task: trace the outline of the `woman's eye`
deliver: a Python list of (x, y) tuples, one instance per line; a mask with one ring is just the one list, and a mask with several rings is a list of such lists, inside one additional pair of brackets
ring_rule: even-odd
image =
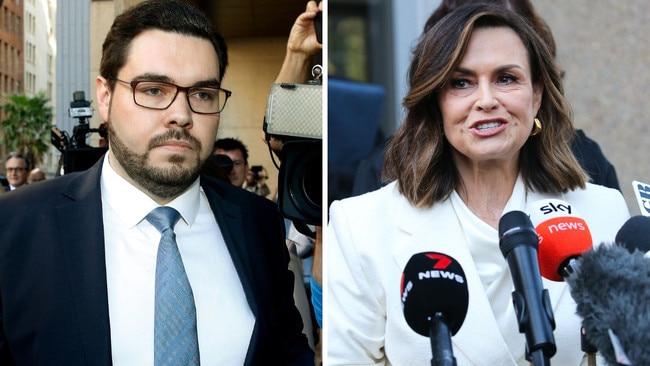
[(510, 75), (503, 75), (499, 77), (498, 82), (502, 84), (508, 84), (516, 81), (518, 79), (514, 76)]
[(470, 84), (470, 82), (466, 79), (453, 79), (451, 83), (452, 87), (460, 89), (467, 88)]

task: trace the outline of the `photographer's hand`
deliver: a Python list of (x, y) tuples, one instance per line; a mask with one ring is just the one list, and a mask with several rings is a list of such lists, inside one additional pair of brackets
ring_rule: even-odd
[(281, 69), (276, 79), (275, 83), (305, 83), (311, 66), (311, 57), (322, 50), (322, 44), (318, 43), (316, 32), (314, 28), (314, 20), (316, 16), (322, 9), (322, 2), (309, 1), (306, 6), (306, 11), (298, 16), (291, 30), (287, 44), (287, 49)]
[(316, 235), (314, 243), (313, 255), (312, 270), (312, 276), (317, 283), (322, 286), (322, 226), (316, 226)]

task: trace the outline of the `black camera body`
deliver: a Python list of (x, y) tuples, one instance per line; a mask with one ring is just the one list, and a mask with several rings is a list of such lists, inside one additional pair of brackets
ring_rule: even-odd
[(107, 151), (107, 147), (91, 147), (86, 142), (87, 135), (90, 133), (98, 133), (102, 138), (107, 138), (107, 130), (104, 124), (98, 129), (90, 128), (87, 118), (91, 118), (93, 114), (93, 109), (90, 101), (86, 100), (84, 91), (75, 91), (73, 94), (73, 99), (70, 103), (69, 116), (80, 121), (73, 129), (73, 134), (71, 138), (65, 131), (61, 131), (53, 126), (51, 130), (51, 142), (62, 154), (59, 163), (59, 170), (56, 175), (72, 173), (72, 172), (85, 170), (92, 166)]
[(278, 178), (278, 203), (280, 211), (285, 218), (308, 225), (322, 226), (322, 156), (322, 86), (320, 78), (321, 69), (317, 64), (318, 70), (311, 72), (316, 77), (307, 84), (273, 84), (270, 94), (263, 126), (268, 142), (272, 136), (282, 142), (282, 150), (277, 153), (281, 161)]
[(255, 182), (259, 182), (262, 178), (266, 178), (260, 175), (264, 172), (264, 167), (261, 165), (254, 165), (250, 167), (250, 171), (252, 172), (253, 178)]
[(293, 139), (284, 143), (281, 154), (282, 158), (279, 174), (279, 185), (278, 204), (283, 215), (287, 218), (307, 224), (318, 226), (322, 226), (322, 139)]

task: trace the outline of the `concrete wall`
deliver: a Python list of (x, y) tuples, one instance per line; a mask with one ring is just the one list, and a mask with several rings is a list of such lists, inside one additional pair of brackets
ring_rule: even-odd
[(632, 181), (650, 182), (650, 165), (644, 159), (650, 149), (647, 135), (650, 131), (650, 104), (648, 100), (650, 93), (650, 43), (645, 39), (650, 32), (650, 3), (645, 0), (570, 0), (531, 0), (538, 12), (548, 23), (554, 34), (558, 48), (558, 60), (566, 72), (565, 92), (574, 112), (575, 125), (585, 131), (587, 135), (597, 141), (605, 154), (616, 167), (618, 178), (632, 216), (641, 213), (633, 194)]

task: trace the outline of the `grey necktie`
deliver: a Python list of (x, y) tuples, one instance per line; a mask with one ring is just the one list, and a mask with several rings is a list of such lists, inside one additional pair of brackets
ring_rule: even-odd
[(146, 218), (161, 234), (157, 257), (155, 287), (154, 359), (154, 366), (173, 365), (199, 365), (199, 353), (196, 320), (196, 311), (192, 292), (177, 245), (174, 227), (180, 218), (179, 212), (170, 207), (162, 206), (151, 211)]

